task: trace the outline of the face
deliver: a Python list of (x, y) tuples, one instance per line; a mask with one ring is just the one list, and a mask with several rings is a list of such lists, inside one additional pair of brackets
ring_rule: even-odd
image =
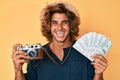
[(65, 15), (67, 14), (61, 13), (54, 13), (51, 20), (51, 32), (53, 37), (53, 41), (61, 42), (65, 42), (70, 41), (70, 23), (67, 16)]

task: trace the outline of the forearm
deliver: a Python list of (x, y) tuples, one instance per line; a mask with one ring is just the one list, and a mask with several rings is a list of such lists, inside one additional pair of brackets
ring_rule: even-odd
[(99, 74), (101, 75), (95, 75), (93, 80), (105, 80), (103, 78), (103, 74)]
[(21, 71), (15, 71), (15, 80), (26, 80), (24, 76), (22, 69)]

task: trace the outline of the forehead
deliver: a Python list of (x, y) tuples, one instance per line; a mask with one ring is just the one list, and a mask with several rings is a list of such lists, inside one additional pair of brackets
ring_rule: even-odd
[(60, 20), (58, 21), (64, 20), (68, 20), (68, 18), (66, 14), (64, 13), (54, 13), (52, 16), (52, 20), (58, 20), (56, 21)]

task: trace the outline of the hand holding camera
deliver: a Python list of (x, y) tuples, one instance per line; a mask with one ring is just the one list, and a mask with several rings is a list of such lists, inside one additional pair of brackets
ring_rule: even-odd
[(16, 71), (21, 71), (22, 69), (22, 65), (27, 62), (29, 61), (29, 57), (25, 54), (25, 52), (18, 50), (18, 47), (23, 45), (19, 44), (15, 44), (14, 46), (13, 44), (12, 55), (11, 55), (14, 65), (15, 72)]
[(30, 56), (28, 57), (32, 60), (36, 59), (40, 59), (40, 50), (42, 49), (40, 44), (36, 44), (32, 45), (29, 45), (21, 46), (17, 49), (25, 52), (27, 56)]
[(31, 60), (42, 59), (43, 57), (43, 51), (41, 50), (43, 50), (40, 44), (28, 45), (23, 46), (20, 44), (16, 44), (14, 45), (13, 46), (13, 53), (11, 57), (12, 57), (14, 63), (15, 69), (16, 70), (20, 70), (18, 71), (22, 70), (22, 65), (25, 63), (29, 62), (29, 60)]

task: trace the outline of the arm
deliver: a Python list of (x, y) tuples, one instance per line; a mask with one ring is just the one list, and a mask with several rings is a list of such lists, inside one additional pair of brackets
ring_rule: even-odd
[(109, 62), (105, 59), (106, 58), (101, 55), (97, 54), (96, 54), (92, 57), (94, 60), (94, 62), (90, 63), (94, 66), (95, 70), (95, 75), (93, 80), (104, 80), (103, 77), (103, 73), (106, 69), (108, 65), (107, 62)]
[(15, 74), (15, 80), (25, 80), (25, 78), (23, 74), (22, 67), (25, 62), (28, 62), (29, 58), (28, 55), (27, 57), (23, 51), (16, 50), (18, 49), (16, 48), (20, 46), (20, 44), (17, 44), (13, 46), (13, 51), (12, 56), (11, 56), (13, 61)]
[(94, 76), (94, 80), (104, 80), (103, 75), (103, 73), (99, 75), (96, 75)]
[(16, 72), (15, 70), (15, 80), (26, 80), (23, 74), (23, 73), (22, 69), (21, 71), (17, 70)]

